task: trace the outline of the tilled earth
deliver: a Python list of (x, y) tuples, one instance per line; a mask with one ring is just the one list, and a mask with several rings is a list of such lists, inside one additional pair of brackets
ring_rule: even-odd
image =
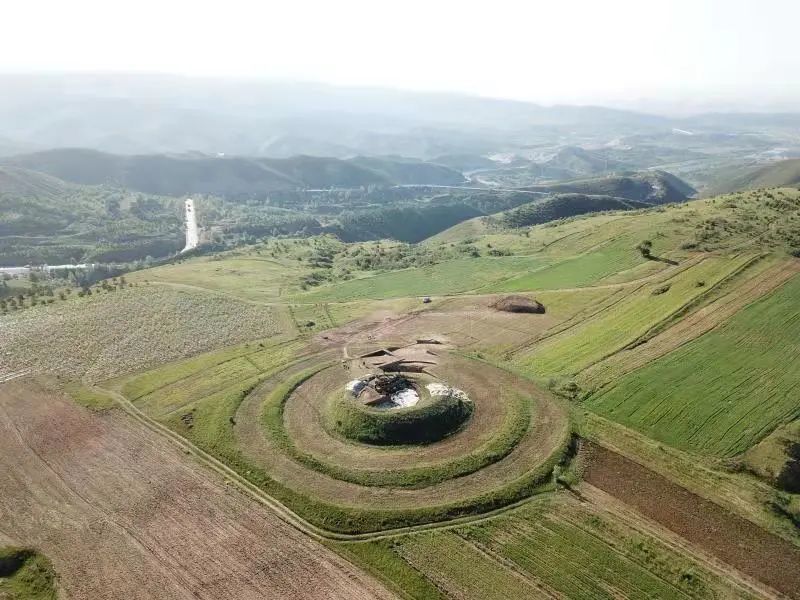
[(637, 463), (601, 446), (589, 443), (587, 468), (584, 475), (587, 482), (631, 506), (641, 513), (746, 574), (792, 598), (800, 598), (800, 548), (729, 512), (723, 508), (690, 492)]
[(53, 561), (65, 596), (71, 599), (125, 599), (388, 598), (392, 595), (355, 567), (216, 478), (162, 438), (115, 410), (100, 414), (92, 413), (38, 382), (17, 380), (0, 385), (0, 539), (38, 548)]

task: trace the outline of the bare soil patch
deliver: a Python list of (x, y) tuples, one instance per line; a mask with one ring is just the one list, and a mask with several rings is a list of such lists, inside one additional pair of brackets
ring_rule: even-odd
[(792, 598), (800, 598), (800, 550), (790, 543), (767, 532), (751, 522), (733, 514), (719, 506), (694, 494), (637, 463), (601, 446), (587, 442), (588, 456), (585, 478), (589, 483), (615, 497), (699, 547), (759, 581)]
[(72, 599), (133, 599), (380, 598), (392, 597), (385, 589), (338, 556), (279, 519), (276, 515), (224, 484), (161, 437), (114, 410), (98, 415), (82, 408), (35, 382), (18, 380), (0, 386), (0, 539), (9, 538), (42, 550), (53, 562), (65, 595)]

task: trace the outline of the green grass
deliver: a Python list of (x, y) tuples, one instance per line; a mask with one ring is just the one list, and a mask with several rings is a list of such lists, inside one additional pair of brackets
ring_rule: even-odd
[[(698, 296), (706, 292), (717, 282), (750, 259), (745, 256), (733, 259), (709, 258), (675, 275), (664, 283), (648, 284), (590, 320), (579, 325), (534, 347), (530, 351), (515, 358), (514, 363), (525, 372), (538, 377), (571, 376), (601, 359), (623, 348), (675, 313)], [(697, 287), (697, 281), (706, 281), (706, 286)], [(666, 292), (654, 294), (668, 285)]]
[(521, 271), (529, 270), (542, 266), (541, 258), (536, 257), (521, 256), (496, 258), (486, 257), (453, 260), (415, 269), (400, 270), (323, 286), (306, 294), (295, 296), (301, 302), (342, 301), (364, 299), (379, 299), (409, 296), (440, 295), (462, 293), (477, 289), (512, 276)]
[(792, 456), (795, 448), (800, 448), (800, 418), (776, 429), (759, 443), (748, 450), (742, 457), (742, 462), (747, 469), (784, 489), (792, 489), (798, 492), (798, 472), (792, 469), (791, 465), (798, 462), (798, 458)]
[(279, 342), (252, 343), (183, 361), (138, 376), (123, 384), (123, 393), (141, 409), (153, 416), (162, 416), (244, 381), (269, 373), (277, 367), (290, 361), (303, 345), (301, 341)]
[(530, 273), (526, 273), (495, 285), (486, 286), (483, 291), (490, 292), (511, 292), (546, 289), (555, 289), (571, 287), (583, 287), (594, 283), (603, 278), (635, 267), (646, 260), (627, 243), (615, 241), (589, 253), (580, 255)]
[(475, 405), (470, 401), (466, 401), (450, 396), (444, 396), (436, 398), (425, 398), (426, 392), (421, 390), (423, 396), (416, 406), (390, 410), (378, 410), (358, 403), (344, 393), (337, 391), (327, 406), (327, 428), (347, 439), (363, 443), (377, 445), (410, 445), (434, 443), (459, 430), (472, 414)]
[(252, 346), (257, 346), (258, 343), (246, 343), (212, 352), (208, 352), (188, 359), (169, 363), (161, 367), (144, 372), (125, 381), (122, 390), (123, 394), (131, 400), (136, 400), (170, 384), (238, 357), (255, 351)]
[(342, 554), (375, 577), (381, 580), (403, 597), (415, 600), (438, 600), (446, 597), (429, 579), (403, 559), (397, 550), (395, 542), (387, 539), (374, 542), (366, 543), (331, 544), (332, 548)]
[(116, 406), (116, 402), (110, 395), (95, 388), (91, 388), (79, 382), (70, 382), (64, 385), (64, 389), (73, 400), (85, 407), (95, 411), (102, 411)]
[(304, 333), (310, 333), (331, 328), (336, 325), (327, 303), (320, 303), (316, 304), (300, 304), (288, 305), (288, 310), (299, 332)]
[(253, 377), (235, 383), (190, 405), (184, 407), (180, 414), (174, 413), (162, 420), (165, 424), (208, 452), (217, 456), (221, 456), (234, 451), (235, 441), (233, 428), (235, 414), (244, 398), (260, 381), (261, 377)]
[(800, 277), (795, 277), (773, 293), (746, 308), (721, 327), (625, 377), (614, 387), (589, 399), (586, 405), (592, 410), (676, 447), (724, 457), (733, 456), (748, 449), (780, 425), (800, 416), (796, 393), (800, 380), (800, 315), (797, 309), (797, 299), (800, 295)]
[[(222, 351), (216, 354), (220, 362), (214, 367), (214, 354), (191, 361), (180, 361), (173, 366), (182, 379), (169, 372), (169, 365), (157, 371), (173, 383), (154, 389), (156, 377), (145, 373), (133, 379), (126, 389), (141, 392), (151, 390), (136, 401), (163, 423), (221, 461), (314, 524), (331, 531), (343, 533), (359, 533), (384, 530), (464, 517), (491, 511), (552, 488), (551, 475), (554, 467), (564, 456), (570, 439), (568, 431), (558, 450), (546, 461), (520, 478), (478, 496), (447, 504), (415, 509), (396, 510), (379, 508), (366, 510), (328, 503), (296, 491), (273, 478), (268, 471), (251, 463), (237, 447), (233, 429), (236, 413), (243, 399), (258, 383), (285, 366), (303, 345), (297, 341), (258, 350), (256, 346), (250, 355), (243, 356)], [(240, 366), (245, 359), (259, 362), (263, 371), (248, 376), (239, 371), (238, 377), (226, 377), (223, 367), (230, 362)], [(191, 364), (196, 370), (187, 375)]]
[(534, 470), (502, 487), (496, 488), (479, 496), (443, 505), (402, 510), (382, 509), (367, 510), (323, 502), (290, 488), (271, 477), (268, 471), (249, 462), (235, 446), (232, 428), (223, 428), (224, 435), (202, 435), (194, 431), (201, 418), (209, 421), (207, 428), (197, 428), (198, 432), (207, 431), (216, 432), (225, 415), (235, 414), (235, 408), (250, 389), (244, 384), (240, 388), (229, 390), (234, 396), (226, 396), (226, 408), (220, 409), (215, 413), (211, 408), (204, 414), (195, 414), (193, 427), (189, 429), (179, 419), (174, 418), (167, 422), (170, 427), (225, 463), (239, 474), (247, 479), (312, 523), (329, 531), (348, 534), (365, 533), (449, 520), (481, 514), (492, 511), (537, 494), (553, 490), (551, 481), (553, 469), (562, 459), (569, 443), (569, 435), (564, 439), (561, 448)]
[(57, 576), (49, 560), (34, 550), (10, 547), (12, 548), (0, 548), (0, 598), (11, 600), (54, 600), (58, 597), (56, 589)]
[(301, 262), (257, 256), (241, 256), (231, 253), (219, 259), (204, 257), (136, 272), (127, 278), (131, 281), (146, 281), (197, 287), (253, 301), (269, 301), (283, 296), (289, 291), (299, 290), (299, 278), (310, 271)]

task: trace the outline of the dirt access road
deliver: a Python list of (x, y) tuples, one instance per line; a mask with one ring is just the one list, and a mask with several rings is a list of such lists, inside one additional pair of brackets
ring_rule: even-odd
[(139, 599), (390, 598), (391, 594), (345, 560), (299, 532), (179, 452), (171, 443), (116, 410), (95, 414), (28, 378), (0, 384), (0, 538), (41, 549), (54, 563), (64, 595), (72, 600), (118, 598)]

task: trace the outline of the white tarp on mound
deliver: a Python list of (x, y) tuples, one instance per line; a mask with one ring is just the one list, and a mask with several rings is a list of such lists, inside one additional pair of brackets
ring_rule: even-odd
[(460, 400), (469, 401), (467, 394), (463, 391), (459, 389), (451, 387), (441, 383), (430, 383), (426, 385), (426, 387), (431, 395), (432, 396), (450, 396)]
[(417, 391), (411, 388), (408, 388), (391, 395), (391, 402), (398, 408), (410, 407), (416, 405), (419, 400), (419, 395)]
[(354, 397), (358, 396), (362, 389), (367, 385), (367, 381), (362, 379), (354, 379), (346, 384), (346, 390), (351, 393)]

